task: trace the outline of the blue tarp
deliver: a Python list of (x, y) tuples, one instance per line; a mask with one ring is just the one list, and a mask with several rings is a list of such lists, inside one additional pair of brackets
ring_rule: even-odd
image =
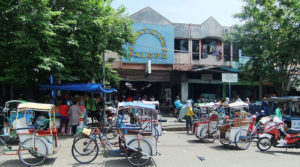
[(100, 83), (91, 83), (89, 84), (62, 84), (58, 85), (52, 84), (54, 85), (40, 85), (40, 88), (43, 89), (59, 90), (76, 91), (93, 92), (110, 93), (117, 91), (113, 88), (109, 89), (104, 89)]

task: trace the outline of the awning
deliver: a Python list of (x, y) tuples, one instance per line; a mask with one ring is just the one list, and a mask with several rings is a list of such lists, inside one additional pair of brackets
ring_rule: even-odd
[(50, 85), (40, 85), (40, 88), (43, 89), (58, 90), (75, 91), (92, 92), (110, 93), (117, 91), (113, 88), (109, 89), (104, 89), (100, 83), (92, 83), (90, 84), (68, 84), (54, 85), (56, 84)]

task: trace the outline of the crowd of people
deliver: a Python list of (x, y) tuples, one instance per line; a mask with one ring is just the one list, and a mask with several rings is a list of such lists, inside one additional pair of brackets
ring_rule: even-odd
[(103, 114), (102, 109), (103, 104), (102, 100), (100, 96), (94, 97), (93, 97), (89, 95), (84, 96), (80, 96), (76, 96), (67, 98), (57, 99), (56, 102), (56, 113), (60, 113), (60, 122), (59, 133), (60, 135), (64, 135), (71, 134), (68, 132), (69, 126), (70, 124), (71, 126), (71, 131), (73, 135), (75, 135), (77, 130), (78, 124), (79, 126), (81, 121), (82, 122), (86, 125), (87, 117), (91, 117), (92, 121), (93, 124), (95, 120), (101, 121), (102, 119)]

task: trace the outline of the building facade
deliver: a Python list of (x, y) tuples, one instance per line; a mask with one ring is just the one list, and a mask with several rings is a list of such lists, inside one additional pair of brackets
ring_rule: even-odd
[[(225, 35), (230, 33), (230, 27), (221, 26), (212, 16), (201, 24), (193, 24), (173, 23), (150, 7), (146, 7), (130, 16), (136, 22), (132, 25), (138, 36), (135, 44), (127, 44), (125, 47), (128, 54), (128, 59), (122, 58), (120, 59), (117, 54), (110, 52), (106, 54), (107, 59), (112, 57), (116, 60), (110, 65), (119, 72), (122, 79), (119, 93), (133, 96), (137, 93), (140, 95), (146, 94), (154, 97), (162, 102), (166, 102), (166, 106), (171, 105), (175, 97), (178, 96), (183, 100), (190, 98), (197, 98), (201, 95), (209, 99), (218, 98), (223, 98), (229, 95), (228, 84), (222, 82), (222, 73), (238, 73), (239, 60), (246, 62), (247, 58), (241, 55), (238, 49), (235, 48), (233, 44), (224, 42)], [(232, 95), (242, 94), (248, 97), (258, 96), (259, 87), (257, 83), (244, 83), (239, 81), (232, 86)], [(147, 75), (145, 72), (148, 68), (147, 63), (151, 60), (151, 74)]]

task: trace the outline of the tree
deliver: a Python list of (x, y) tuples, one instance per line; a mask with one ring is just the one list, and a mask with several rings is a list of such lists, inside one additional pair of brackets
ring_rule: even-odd
[(300, 36), (299, 38), (300, 30), (300, 0), (244, 0), (245, 4), (241, 13), (234, 15), (241, 20), (244, 24), (240, 26), (235, 26), (232, 33), (232, 40), (239, 44), (243, 50), (243, 54), (251, 57), (250, 61), (245, 65), (242, 68), (243, 73), (247, 75), (249, 79), (256, 79), (261, 76), (264, 80), (273, 82), (277, 92), (277, 95), (282, 96), (287, 95), (292, 85), (297, 82), (297, 78), (299, 73), (300, 49), (299, 50)]
[[(119, 8), (117, 11), (110, 6), (111, 1), (95, 0), (55, 0), (50, 3), (53, 11), (60, 12), (61, 14), (51, 21), (54, 26), (60, 48), (61, 54), (64, 58), (63, 65), (66, 67), (62, 77), (67, 78), (76, 77), (83, 81), (88, 82), (94, 80), (97, 82), (101, 81), (102, 77), (102, 53), (106, 50), (118, 52), (121, 55), (125, 55), (125, 49), (121, 46), (127, 42), (133, 42), (135, 39), (135, 34), (131, 26), (132, 22), (128, 17), (124, 15), (125, 8)], [(107, 80), (115, 86), (117, 86), (120, 79), (118, 76), (107, 76), (110, 75), (119, 75), (106, 64), (106, 71)]]
[(40, 66), (50, 69), (50, 68), (54, 71), (62, 69), (62, 64), (59, 62), (60, 60), (51, 46), (55, 40), (53, 39), (54, 33), (50, 24), (51, 17), (55, 15), (47, 6), (49, 1), (45, 0), (35, 1), (17, 0), (13, 0), (11, 1), (1, 1), (0, 8), (0, 24), (1, 22), (0, 31), (1, 35), (0, 40), (0, 83), (4, 84), (19, 85), (25, 85), (35, 80), (40, 69), (41, 70)]
[[(124, 55), (125, 51), (121, 46), (127, 42), (133, 42), (135, 39), (135, 34), (131, 26), (132, 22), (127, 15), (124, 14), (125, 8), (121, 7), (115, 11), (110, 5), (112, 1), (94, 0), (13, 0), (9, 1), (0, 1), (0, 8), (0, 85), (11, 85), (23, 87), (37, 85), (47, 79), (51, 75), (62, 79), (71, 80), (76, 77), (82, 82), (100, 82), (102, 77), (102, 63), (101, 54), (106, 50), (114, 51)], [(106, 71), (107, 81), (117, 87), (120, 78), (116, 72), (106, 65)]]

